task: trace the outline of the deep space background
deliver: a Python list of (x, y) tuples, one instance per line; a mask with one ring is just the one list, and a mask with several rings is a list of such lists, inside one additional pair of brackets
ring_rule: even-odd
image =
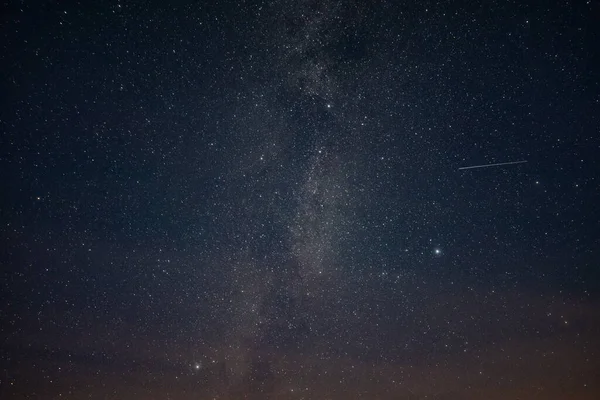
[[(600, 9), (598, 1), (336, 1), (332, 0), (212, 1), (48, 1), (3, 1), (0, 22), (0, 396), (4, 399), (438, 399), (599, 399), (600, 393)], [(461, 167), (515, 161), (526, 163), (465, 170)]]

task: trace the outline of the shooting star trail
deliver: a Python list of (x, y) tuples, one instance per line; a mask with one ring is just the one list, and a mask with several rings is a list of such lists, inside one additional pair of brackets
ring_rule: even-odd
[(518, 164), (527, 163), (526, 159), (521, 161), (517, 161), (500, 163), (487, 164), (463, 167), (458, 168), (458, 170), (463, 170), (480, 168), (484, 168), (498, 166), (511, 165)]

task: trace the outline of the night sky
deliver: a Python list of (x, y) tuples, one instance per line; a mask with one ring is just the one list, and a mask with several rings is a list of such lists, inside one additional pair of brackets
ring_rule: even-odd
[[(600, 7), (597, 1), (346, 1), (324, 0), (220, 1), (8, 1), (2, 2), (0, 36), (0, 395), (4, 399), (258, 399), (353, 400), (600, 399)], [(482, 168), (460, 168), (510, 162)]]

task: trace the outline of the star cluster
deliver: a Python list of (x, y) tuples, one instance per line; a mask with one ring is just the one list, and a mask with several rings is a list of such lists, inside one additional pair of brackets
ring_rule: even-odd
[[(512, 2), (471, 3), (304, 0), (190, 2), (114, 1), (87, 4), (7, 2), (3, 7), (0, 130), (1, 212), (0, 398), (195, 399), (503, 399), (508, 398), (595, 399), (599, 394), (600, 315), (600, 212), (598, 33), (592, 15), (599, 10), (594, 2), (549, 5)], [(522, 160), (527, 162), (472, 169), (458, 168)]]

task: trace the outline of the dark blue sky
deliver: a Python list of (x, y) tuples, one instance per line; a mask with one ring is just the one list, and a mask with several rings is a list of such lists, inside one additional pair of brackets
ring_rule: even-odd
[[(397, 399), (596, 398), (599, 343), (600, 162), (598, 52), (595, 1), (562, 4), (490, 2), (481, 3), (279, 0), (270, 2), (44, 2), (36, 5), (9, 1), (2, 5), (0, 142), (1, 292), (0, 395), (4, 398), (193, 399)], [(523, 160), (527, 163), (459, 171), (461, 167)]]

